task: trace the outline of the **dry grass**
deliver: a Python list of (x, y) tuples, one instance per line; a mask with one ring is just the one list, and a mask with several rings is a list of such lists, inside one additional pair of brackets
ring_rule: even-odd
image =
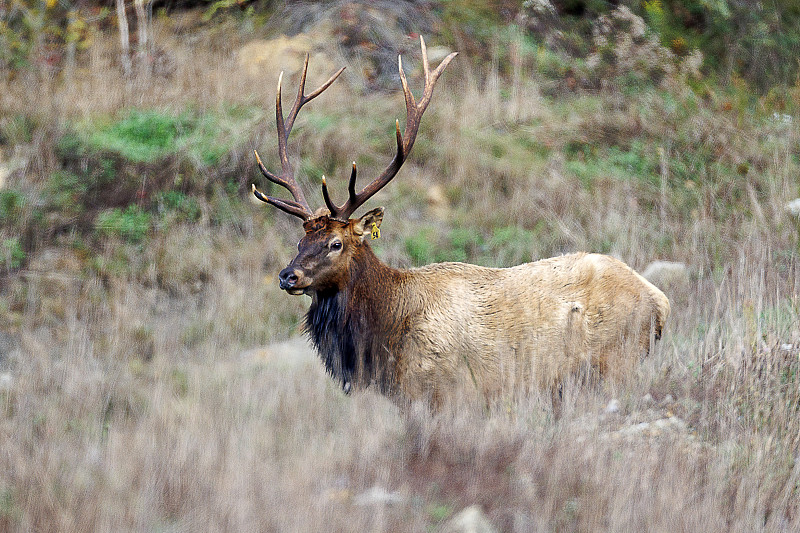
[[(489, 414), (468, 405), (433, 414), (421, 406), (398, 407), (371, 392), (344, 397), (306, 350), (290, 355), (267, 350), (243, 355), (231, 349), (235, 336), (210, 327), (199, 349), (177, 342), (178, 333), (204, 315), (218, 324), (230, 319), (220, 291), (239, 283), (252, 285), (252, 272), (244, 267), (225, 280), (212, 280), (201, 293), (210, 310), (180, 301), (159, 304), (157, 292), (127, 287), (111, 292), (111, 301), (91, 302), (96, 280), (84, 280), (53, 298), (78, 302), (55, 327), (35, 327), (39, 313), (31, 307), (25, 309), (19, 353), (3, 364), (10, 367), (14, 382), (0, 397), (2, 519), (13, 530), (363, 530), (425, 530), (464, 506), (478, 503), (501, 530), (652, 531), (696, 530), (713, 531), (794, 530), (800, 519), (797, 490), (800, 483), (797, 374), (800, 370), (797, 304), (780, 297), (774, 275), (757, 276), (769, 265), (744, 261), (720, 282), (699, 282), (677, 310), (658, 352), (643, 363), (636, 381), (624, 387), (567, 385), (559, 419), (554, 418), (549, 400), (536, 397), (514, 400)], [(148, 326), (155, 353), (149, 361), (141, 356), (142, 342), (131, 329), (136, 322)], [(359, 496), (375, 486), (394, 494), (396, 501), (364, 503)], [(237, 305), (248, 310), (258, 306), (252, 293)], [(619, 413), (603, 412), (612, 397), (620, 401)], [(31, 300), (43, 299), (35, 284), (28, 284)], [(636, 426), (661, 419), (673, 420), (665, 425)], [(789, 280), (797, 282), (798, 265), (794, 264)]]
[[(463, 507), (478, 503), (501, 531), (790, 531), (800, 529), (800, 276), (795, 231), (781, 207), (796, 192), (796, 131), (718, 116), (711, 103), (697, 111), (696, 138), (684, 139), (658, 105), (621, 104), (616, 96), (570, 99), (563, 102), (541, 99), (534, 77), (514, 87), (514, 105), (506, 109), (498, 81), (482, 87), (459, 80), (456, 63), (442, 81), (410, 163), (377, 201), (390, 206), (378, 254), (396, 267), (414, 262), (407, 252), (407, 240), (430, 228), (443, 234), (461, 226), (490, 237), (498, 227), (521, 227), (535, 237), (484, 252), (467, 249), (469, 260), (503, 263), (578, 249), (610, 251), (640, 269), (655, 258), (685, 260), (691, 271), (691, 283), (665, 287), (674, 309), (663, 340), (627, 385), (566, 383), (558, 417), (548, 397), (513, 398), (489, 412), (464, 404), (433, 414), (420, 405), (398, 406), (371, 392), (344, 396), (305, 348), (265, 345), (294, 335), (306, 301), (280, 293), (273, 276), (290, 259), (299, 230), (295, 221), (255, 207), (233, 224), (176, 224), (152, 236), (144, 247), (109, 241), (95, 255), (109, 264), (121, 254), (128, 266), (118, 272), (88, 268), (79, 252), (63, 245), (39, 251), (26, 270), (0, 279), (0, 325), (17, 343), (1, 360), (0, 421), (0, 530), (29, 531), (147, 530), (430, 531)], [(269, 101), (272, 82), (253, 85), (233, 56), (241, 37), (208, 39), (208, 61), (194, 61), (198, 45), (163, 34), (176, 63), (173, 79), (127, 85), (117, 79), (107, 48), (98, 47), (82, 86), (50, 85), (51, 105), (42, 114), (62, 118), (115, 110), (144, 101), (155, 106)], [(633, 135), (658, 140), (671, 158), (692, 142), (733, 162), (748, 160), (759, 175), (719, 188), (725, 169), (667, 191), (610, 176), (585, 189), (563, 155), (568, 143), (629, 142)], [(388, 159), (392, 119), (403, 111), (398, 94), (348, 100), (345, 86), (326, 95), (336, 125), (315, 136), (315, 115), (298, 122), (297, 140), (327, 171), (343, 178), (333, 183), (341, 196), (350, 159), (357, 155), (363, 176), (374, 175)], [(39, 183), (48, 170), (47, 162), (31, 162), (26, 177)], [(253, 135), (261, 147), (271, 142), (271, 124)], [(377, 487), (391, 496), (370, 500), (365, 494)], [(386, 117), (385, 124), (364, 124), (364, 117)], [(619, 402), (619, 412), (605, 412), (612, 398)], [(20, 94), (31, 87), (23, 80), (13, 88)], [(434, 176), (440, 193), (428, 194)]]

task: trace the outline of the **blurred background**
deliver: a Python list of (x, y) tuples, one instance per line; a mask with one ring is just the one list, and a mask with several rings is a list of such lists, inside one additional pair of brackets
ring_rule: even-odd
[[(136, 530), (433, 531), (480, 525), (488, 531), (789, 530), (800, 528), (800, 301), (798, 290), (800, 222), (800, 4), (784, 0), (461, 0), (296, 2), (267, 0), (0, 0), (0, 530)], [(276, 78), (284, 70), (284, 106), (291, 107), (305, 54), (310, 53), (309, 92), (344, 65), (343, 77), (301, 111), (290, 140), (289, 155), (312, 208), (321, 206), (320, 177), (325, 174), (336, 198), (343, 198), (353, 159), (363, 184), (384, 169), (394, 153), (394, 119), (406, 119), (396, 63), (399, 53), (414, 92), (423, 87), (418, 35), (425, 36), (432, 65), (454, 50), (460, 53), (439, 81), (410, 158), (397, 177), (366, 206), (388, 208), (375, 253), (394, 268), (451, 260), (504, 267), (572, 251), (607, 252), (645, 273), (671, 299), (673, 312), (658, 350), (643, 361), (637, 378), (627, 385), (567, 383), (558, 417), (548, 396), (515, 397), (487, 411), (472, 405), (433, 414), (422, 406), (399, 407), (371, 391), (344, 397), (299, 336), (309, 299), (280, 292), (276, 275), (291, 259), (303, 230), (296, 219), (251, 198), (250, 183), (277, 197), (289, 194), (260, 177), (251, 151), (258, 149), (268, 169), (279, 170), (274, 113)]]

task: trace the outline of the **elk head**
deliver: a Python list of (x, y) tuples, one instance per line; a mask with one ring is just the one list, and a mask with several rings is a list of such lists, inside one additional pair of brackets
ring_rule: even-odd
[(330, 198), (325, 177), (322, 177), (322, 195), (327, 208), (316, 213), (311, 210), (295, 178), (287, 154), (287, 141), (298, 112), (302, 106), (320, 94), (332, 84), (345, 68), (338, 71), (313, 93), (305, 96), (304, 91), (308, 62), (306, 57), (295, 103), (287, 118), (283, 117), (281, 98), (282, 72), (279, 77), (276, 100), (276, 115), (279, 155), (282, 171), (278, 177), (266, 169), (257, 152), (254, 152), (260, 170), (267, 179), (287, 189), (293, 195), (293, 201), (265, 195), (252, 186), (253, 194), (261, 200), (303, 220), (305, 235), (298, 244), (298, 254), (279, 275), (281, 288), (294, 295), (338, 288), (344, 283), (350, 261), (366, 247), (367, 235), (375, 236), (383, 216), (383, 208), (374, 209), (360, 218), (350, 219), (351, 215), (395, 176), (409, 155), (417, 134), (422, 116), (431, 99), (436, 82), (443, 71), (457, 53), (449, 54), (434, 71), (430, 70), (424, 38), (420, 38), (425, 80), (423, 93), (418, 103), (410, 91), (402, 65), (402, 59), (398, 57), (399, 73), (405, 99), (407, 116), (405, 130), (401, 134), (399, 121), (396, 121), (396, 134), (397, 152), (385, 170), (358, 193), (356, 189), (357, 168), (354, 161), (348, 187), (348, 200), (339, 207)]
[(298, 244), (298, 255), (279, 274), (281, 288), (294, 296), (308, 292), (342, 288), (347, 281), (345, 273), (351, 271), (348, 267), (354, 256), (359, 253), (366, 240), (378, 230), (383, 216), (383, 208), (379, 207), (370, 211), (359, 219), (351, 219), (346, 222), (325, 215), (308, 220), (304, 224), (305, 235)]

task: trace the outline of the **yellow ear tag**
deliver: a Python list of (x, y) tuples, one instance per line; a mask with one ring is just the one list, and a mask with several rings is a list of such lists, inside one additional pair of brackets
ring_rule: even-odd
[(371, 238), (372, 240), (379, 239), (380, 237), (380, 230), (377, 224), (376, 223), (372, 223)]

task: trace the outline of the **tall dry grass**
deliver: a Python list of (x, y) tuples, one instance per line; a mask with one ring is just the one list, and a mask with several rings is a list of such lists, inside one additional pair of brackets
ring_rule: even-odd
[[(571, 141), (594, 143), (615, 135), (625, 142), (636, 132), (662, 139), (667, 158), (679, 137), (657, 106), (624, 105), (614, 96), (553, 101), (541, 97), (534, 76), (517, 83), (513, 111), (503, 106), (502, 83), (470, 83), (448, 71), (426, 118), (414, 155), (395, 182), (376, 199), (389, 207), (378, 254), (395, 266), (409, 265), (406, 241), (429, 227), (445, 232), (460, 225), (489, 233), (499, 227), (544, 228), (535, 239), (496, 259), (500, 264), (572, 250), (604, 248), (640, 269), (654, 259), (678, 259), (689, 265), (690, 281), (664, 287), (674, 308), (662, 341), (627, 385), (566, 383), (557, 414), (548, 395), (509, 399), (489, 412), (466, 404), (431, 413), (422, 405), (398, 406), (370, 391), (345, 397), (306, 348), (268, 344), (295, 335), (306, 301), (280, 293), (273, 276), (290, 259), (299, 230), (295, 221), (255, 208), (235, 224), (176, 224), (153, 236), (145, 247), (127, 251), (128, 269), (100, 277), (68, 245), (41, 251), (22, 272), (2, 277), (2, 325), (18, 341), (0, 362), (5, 377), (0, 392), (0, 529), (16, 531), (220, 530), (313, 531), (434, 531), (459, 509), (477, 503), (501, 531), (792, 531), (800, 528), (800, 308), (795, 230), (781, 208), (796, 191), (794, 151), (799, 134), (768, 124), (738, 124), (706, 107), (698, 112), (696, 145), (757, 161), (762, 189), (747, 196), (748, 214), (725, 211), (714, 202), (716, 174), (685, 192), (644, 189), (624, 180), (604, 179), (589, 193), (568, 169), (561, 148)], [(52, 85), (43, 117), (66, 117), (117, 110), (128, 105), (184, 106), (187, 102), (270, 101), (262, 85), (253, 86), (235, 61), (233, 41), (209, 39), (207, 49), (186, 39), (169, 45), (177, 64), (170, 80), (125, 82), (109, 62), (114, 53), (100, 46), (87, 68), (85, 85)], [(318, 134), (298, 121), (297, 142), (341, 177), (354, 156), (364, 176), (374, 175), (389, 160), (392, 121), (403, 109), (398, 94), (351, 99), (345, 86), (325, 95), (337, 126)], [(684, 194), (704, 197), (695, 213), (670, 202)], [(41, 181), (49, 163), (30, 163), (25, 178)], [(125, 245), (111, 242), (96, 254), (110, 261)], [(271, 142), (271, 123), (253, 135), (261, 147)], [(535, 140), (526, 150), (508, 140), (516, 134)], [(385, 117), (386, 124), (364, 124), (363, 117)], [(538, 143), (551, 152), (534, 158)], [(441, 187), (441, 196), (431, 196), (431, 182)]]
[[(113, 301), (90, 301), (96, 281), (86, 280), (56, 298), (78, 303), (56, 327), (35, 326), (38, 314), (32, 307), (24, 311), (20, 352), (9, 361), (13, 384), (2, 396), (2, 518), (8, 530), (96, 530), (426, 530), (462, 507), (478, 503), (501, 530), (627, 531), (631, 530), (790, 531), (798, 526), (798, 434), (798, 314), (780, 294), (779, 282), (763, 259), (743, 257), (722, 280), (696, 283), (676, 311), (660, 347), (641, 366), (635, 381), (625, 386), (566, 384), (560, 416), (555, 418), (549, 398), (529, 397), (508, 402), (489, 414), (469, 404), (433, 414), (421, 405), (399, 407), (371, 392), (344, 396), (308, 352), (236, 354), (229, 335), (214, 327), (199, 348), (188, 348), (174, 337), (198, 318), (138, 294), (135, 286), (112, 292)], [(155, 355), (145, 361), (131, 323), (150, 326)], [(219, 305), (224, 280), (213, 280), (204, 292), (210, 305)], [(376, 486), (391, 494), (392, 499), (371, 501), (363, 495)], [(230, 281), (252, 286), (251, 272), (243, 268)], [(619, 413), (604, 411), (611, 398), (619, 399)], [(219, 322), (226, 320), (224, 309), (211, 311)], [(255, 305), (253, 294), (240, 304), (244, 309)], [(796, 263), (788, 280), (797, 283)], [(143, 302), (151, 304), (142, 317)]]

